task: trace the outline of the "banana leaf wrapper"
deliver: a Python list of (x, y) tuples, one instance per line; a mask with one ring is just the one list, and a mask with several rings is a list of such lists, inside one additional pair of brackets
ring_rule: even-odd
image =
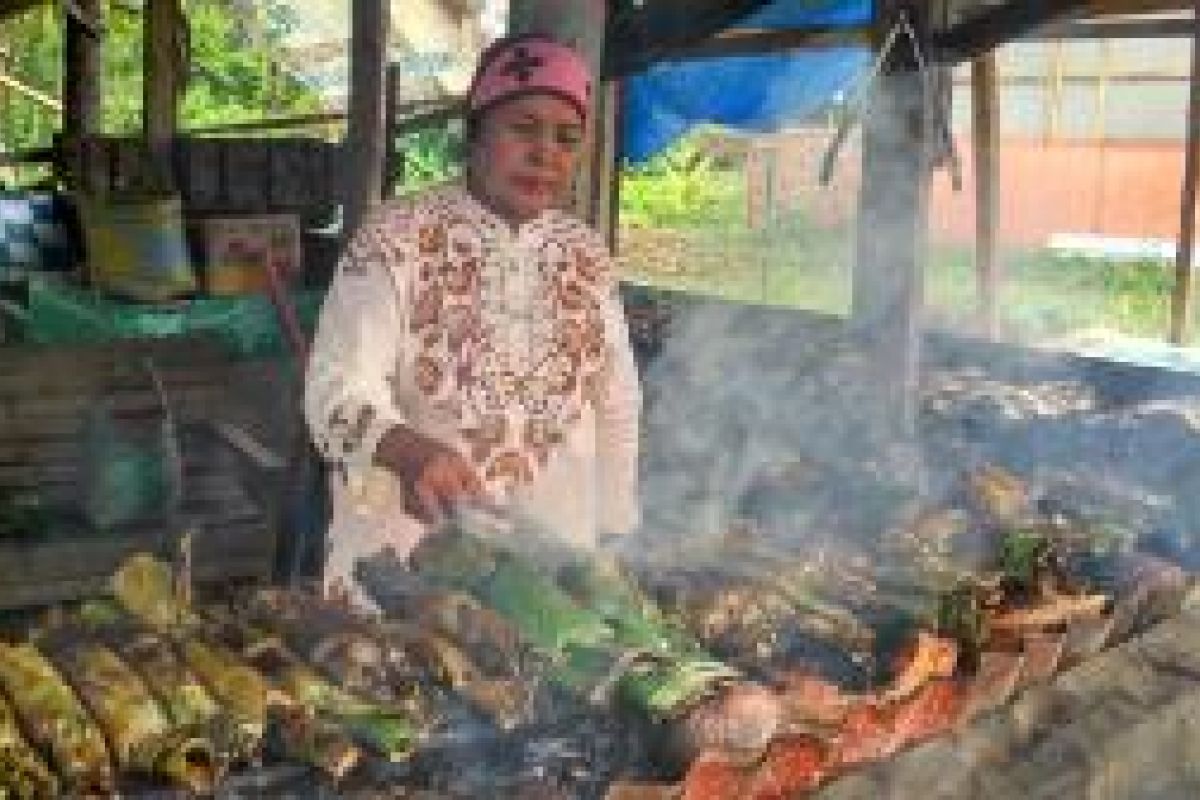
[(651, 660), (639, 665), (634, 665), (620, 675), (616, 682), (615, 694), (625, 706), (652, 719), (661, 720), (677, 718), (704, 699), (712, 695), (722, 686), (742, 678), (738, 671), (718, 661), (696, 657), (679, 660)]
[(310, 715), (345, 731), (349, 736), (375, 752), (393, 761), (403, 760), (410, 754), (416, 738), (416, 728), (402, 709), (389, 707), (360, 698), (329, 680), (319, 672), (302, 661), (282, 640), (270, 633), (229, 619), (218, 625), (221, 635), (243, 655), (250, 664)]
[[(114, 598), (91, 599), (76, 609), (65, 626), (61, 625), (51, 636), (65, 642), (92, 639), (101, 641), (117, 652), (142, 681), (172, 725), (173, 730), (207, 741), (213, 746), (219, 773), (227, 764), (247, 762), (253, 758), (255, 743), (239, 729), (232, 717), (221, 708), (207, 688), (187, 665), (167, 633), (146, 627), (143, 621), (134, 617)], [(179, 628), (173, 632), (179, 636), (185, 629)], [(63, 639), (72, 634), (74, 639)]]
[(273, 707), (270, 712), (270, 721), (264, 747), (266, 751), (280, 759), (300, 762), (316, 768), (335, 784), (345, 778), (362, 760), (362, 751), (345, 733), (341, 728), (329, 720), (315, 716), (301, 706), (287, 707)]
[(361, 751), (342, 730), (318, 718), (271, 681), (262, 671), (225, 644), (190, 638), (182, 644), (186, 661), (198, 674), (224, 709), (231, 714), (249, 741), (278, 753), (281, 757), (314, 766), (336, 782), (360, 761)]
[(23, 737), (14, 711), (7, 701), (0, 698), (0, 797), (9, 797), (15, 800), (33, 800), (37, 798), (53, 798), (60, 795), (60, 787), (57, 778), (31, 745)]
[(112, 595), (124, 611), (150, 627), (162, 630), (176, 630), (188, 623), (191, 618), (190, 611), (179, 602), (171, 569), (168, 565), (146, 553), (139, 553), (128, 558), (110, 579), (109, 586)]
[(103, 735), (70, 686), (66, 683), (53, 664), (31, 644), (0, 645), (0, 680), (32, 745), (48, 754), (66, 790), (78, 793), (111, 791), (116, 781)]
[[(493, 678), (485, 673), (458, 641), (422, 625), (396, 622), (384, 622), (380, 627), (386, 641), (391, 642), (409, 654), (422, 671), (432, 682), (449, 687), (478, 712), (483, 714), (501, 729), (510, 730), (526, 720), (529, 704), (528, 683), (517, 678)], [(414, 714), (410, 712), (410, 718), (419, 720), (432, 718), (427, 707)]]
[(106, 737), (116, 764), (122, 771), (157, 777), (196, 792), (209, 792), (217, 782), (217, 748), (204, 737), (174, 726), (137, 673), (110, 648), (97, 643), (77, 643), (55, 649), (57, 661), (95, 717)]
[(594, 558), (575, 562), (562, 569), (558, 582), (578, 605), (595, 611), (611, 626), (618, 640), (624, 647), (637, 648), (656, 654), (700, 654), (701, 648), (685, 629), (667, 619), (655, 603), (642, 591), (633, 578), (618, 566)]
[(186, 665), (202, 683), (212, 697), (233, 720), (243, 742), (238, 749), (244, 752), (255, 751), (266, 731), (269, 704), (273, 696), (271, 687), (262, 675), (224, 648), (190, 636), (178, 646)]
[(273, 589), (256, 592), (239, 611), (239, 616), (246, 625), (263, 629), (280, 637), (285, 645), (301, 659), (335, 682), (358, 695), (388, 706), (398, 705), (412, 711), (409, 705), (421, 676), (418, 668), (401, 648), (389, 643), (377, 627), (344, 609), (332, 606), (316, 597), (298, 592)]
[[(470, 575), (469, 569), (478, 548), (461, 542), (469, 536), (459, 533), (444, 537), (432, 537), (419, 551), (423, 557), (415, 559), (418, 569), (431, 562), (436, 564), (435, 578), (454, 577), (463, 589), (473, 592), (479, 601), (507, 618), (528, 642), (549, 657), (551, 678), (570, 689), (591, 695), (594, 702), (613, 693), (635, 711), (657, 718), (676, 715), (739, 673), (691, 649), (666, 626), (658, 628), (644, 601), (629, 587), (603, 583), (598, 575), (577, 580), (581, 601), (587, 593), (614, 598), (608, 608), (609, 614), (625, 619), (614, 628), (603, 612), (581, 605), (549, 577), (513, 555), (492, 550), (476, 565), (488, 574)], [(678, 646), (682, 652), (670, 652), (647, 660), (641, 657)], [(438, 546), (448, 547), (455, 558), (435, 551)]]
[(480, 585), (478, 599), (501, 614), (514, 624), (525, 641), (553, 657), (571, 648), (602, 648), (607, 645), (615, 645), (615, 632), (598, 613), (579, 607), (551, 578), (512, 557), (500, 559), (491, 575)]
[(222, 714), (222, 709), (209, 691), (183, 660), (167, 638), (155, 633), (144, 632), (137, 635), (124, 645), (123, 650), (129, 661), (137, 670), (173, 724), (178, 727), (200, 728), (213, 724)]

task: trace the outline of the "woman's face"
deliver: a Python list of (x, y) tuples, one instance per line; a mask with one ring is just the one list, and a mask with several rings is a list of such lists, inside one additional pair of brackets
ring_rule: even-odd
[(580, 153), (584, 134), (581, 117), (575, 106), (558, 97), (547, 94), (526, 94), (504, 101), (484, 114), (471, 149), (470, 180), (472, 190), (481, 201), (499, 215), (513, 223), (526, 222), (567, 199)]

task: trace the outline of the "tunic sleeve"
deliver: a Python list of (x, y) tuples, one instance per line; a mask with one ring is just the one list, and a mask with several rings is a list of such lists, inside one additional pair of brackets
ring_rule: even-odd
[(320, 313), (306, 379), (305, 416), (315, 444), (323, 457), (339, 468), (350, 487), (362, 487), (371, 470), (376, 447), (386, 432), (406, 420), (396, 405), (391, 385), (403, 338), (408, 328), (404, 286), (396, 279), (403, 225), (388, 221), (386, 210), (364, 223), (339, 264)]
[(626, 321), (612, 269), (611, 259), (603, 246), (599, 244), (601, 263), (605, 264), (601, 306), (604, 321), (607, 358), (596, 409), (597, 431), (597, 484), (598, 532), (601, 536), (624, 535), (637, 527), (640, 521), (638, 494), (638, 463), (641, 393)]

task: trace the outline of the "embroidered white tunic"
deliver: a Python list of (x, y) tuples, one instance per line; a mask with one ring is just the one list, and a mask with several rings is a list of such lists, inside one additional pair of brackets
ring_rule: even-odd
[(321, 312), (308, 373), (304, 410), (318, 449), (335, 467), (326, 582), (361, 598), (351, 577), (357, 560), (388, 548), (405, 557), (424, 532), (422, 524), (405, 513), (403, 487), (391, 474), (373, 465), (374, 450), (388, 429), (402, 424), (455, 448), (475, 467), (494, 499), (579, 546), (592, 546), (599, 534), (622, 534), (637, 525), (636, 478), (639, 390), (610, 257), (593, 230), (562, 212), (549, 211), (514, 230), (457, 185), (384, 206), (365, 222), (339, 266)]

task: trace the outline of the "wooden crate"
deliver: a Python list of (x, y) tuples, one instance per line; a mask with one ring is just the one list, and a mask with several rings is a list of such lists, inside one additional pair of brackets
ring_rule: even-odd
[(122, 414), (158, 414), (160, 400), (144, 363), (149, 358), (162, 382), (178, 428), (182, 460), (183, 492), (179, 513), (168, 519), (150, 520), (102, 535), (81, 525), (59, 536), (0, 540), (0, 609), (59, 602), (96, 590), (126, 554), (141, 550), (173, 555), (181, 529), (192, 529), (194, 574), (201, 581), (268, 581), (273, 575), (279, 533), (271, 498), (279, 495), (281, 470), (256, 471), (215, 432), (218, 426), (234, 427), (277, 453), (284, 452), (299, 423), (297, 392), (276, 362), (231, 360), (215, 343), (191, 338), (144, 342), (132, 341), (85, 347), (0, 347), (0, 489), (34, 494), (45, 504), (64, 510), (79, 506), (84, 445), (81, 435), (88, 410), (102, 400)]

